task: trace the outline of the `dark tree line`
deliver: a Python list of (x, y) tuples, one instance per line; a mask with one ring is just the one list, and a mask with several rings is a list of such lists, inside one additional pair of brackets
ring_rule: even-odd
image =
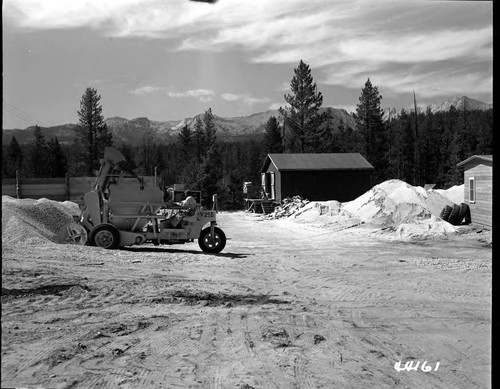
[(4, 146), (2, 166), (2, 176), (5, 178), (12, 178), (16, 177), (16, 170), (24, 177), (42, 178), (64, 177), (67, 171), (68, 165), (66, 155), (56, 136), (48, 141), (47, 141), (40, 128), (37, 125), (34, 130), (34, 136), (33, 141), (30, 145), (22, 146), (18, 143), (15, 137), (12, 138), (8, 146)]
[(432, 113), (429, 109), (416, 115), (414, 110), (410, 112), (403, 110), (397, 118), (392, 119), (386, 123), (388, 134), (388, 148), (386, 153), (388, 164), (385, 176), (389, 178), (397, 178), (414, 185), (434, 184), (442, 188), (463, 184), (463, 170), (455, 165), (473, 155), (493, 154), (493, 110), (458, 110), (453, 107), (447, 112)]

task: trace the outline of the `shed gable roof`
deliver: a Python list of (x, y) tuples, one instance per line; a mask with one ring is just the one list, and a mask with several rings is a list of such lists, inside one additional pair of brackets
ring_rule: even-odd
[(482, 162), (492, 162), (493, 160), (493, 155), (474, 155), (457, 164), (457, 167), (461, 167), (473, 161)]
[(289, 154), (268, 154), (261, 170), (263, 172), (267, 170), (270, 163), (274, 164), (278, 170), (283, 171), (332, 170), (374, 170), (373, 166), (359, 153), (312, 153), (308, 154), (302, 153), (293, 153)]

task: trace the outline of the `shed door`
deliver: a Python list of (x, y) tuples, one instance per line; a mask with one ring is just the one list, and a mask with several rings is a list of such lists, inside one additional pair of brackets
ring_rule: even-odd
[(268, 194), (270, 199), (275, 199), (275, 173), (273, 172), (269, 172), (265, 173), (261, 173), (261, 185), (262, 189), (265, 194)]

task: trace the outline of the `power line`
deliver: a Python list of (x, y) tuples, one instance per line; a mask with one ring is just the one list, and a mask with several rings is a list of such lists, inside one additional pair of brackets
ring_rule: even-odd
[(5, 101), (3, 101), (3, 109), (18, 118), (27, 122), (29, 122), (36, 125), (40, 124), (46, 127), (50, 127), (49, 125), (35, 117), (22, 110), (14, 105)]

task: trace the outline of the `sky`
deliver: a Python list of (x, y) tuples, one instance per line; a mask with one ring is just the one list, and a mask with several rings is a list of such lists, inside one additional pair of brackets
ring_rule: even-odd
[(101, 97), (104, 118), (119, 116), (128, 119), (146, 117), (152, 120), (179, 120), (203, 113), (210, 108), (215, 115), (225, 117), (245, 116), (286, 105), (284, 95), (291, 93), (290, 82), (301, 59), (309, 66), (318, 90), (323, 96), (323, 106), (355, 110), (362, 89), (368, 78), (382, 96), (381, 107), (409, 108), (412, 104), (414, 91), (419, 107), (437, 103), (462, 95), (492, 104), (493, 74), (493, 1), (390, 0), (219, 0), (214, 4), (184, 0), (3, 0), (2, 11), (3, 52), (3, 129), (24, 128), (32, 125), (49, 126), (78, 122), (80, 101), (87, 87), (95, 88)]

